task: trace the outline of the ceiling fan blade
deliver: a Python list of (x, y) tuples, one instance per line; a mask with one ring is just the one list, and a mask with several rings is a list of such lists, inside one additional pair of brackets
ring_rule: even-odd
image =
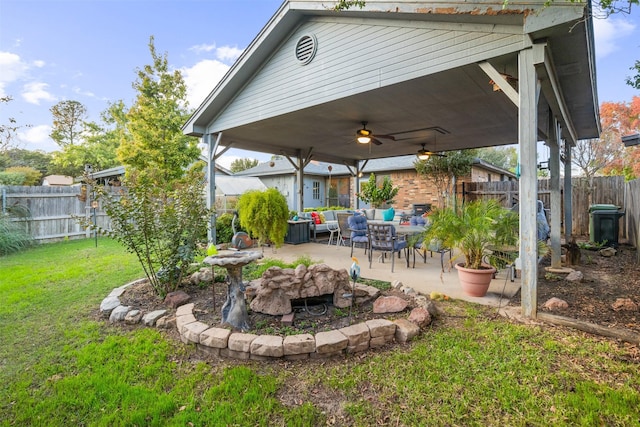
[(377, 136), (374, 138), (371, 138), (371, 142), (376, 145), (382, 145), (382, 142), (377, 139), (376, 140)]
[(375, 134), (374, 137), (377, 138), (381, 138), (393, 140), (395, 141), (397, 139), (394, 136), (390, 135), (381, 135)]

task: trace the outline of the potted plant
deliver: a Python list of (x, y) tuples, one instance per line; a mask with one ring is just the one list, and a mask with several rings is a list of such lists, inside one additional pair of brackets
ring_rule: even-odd
[(463, 204), (457, 209), (450, 207), (434, 210), (429, 217), (431, 224), (424, 234), (424, 241), (441, 241), (443, 247), (459, 250), (459, 256), (464, 257), (464, 261), (455, 265), (459, 273), (459, 278), (464, 291), (472, 296), (485, 296), (497, 267), (503, 266), (505, 261), (496, 256), (488, 257), (492, 249), (509, 246), (516, 246), (518, 239), (518, 215), (500, 206), (496, 200), (479, 200)]
[(399, 188), (393, 186), (391, 179), (387, 176), (385, 176), (381, 185), (377, 186), (375, 174), (371, 173), (368, 182), (362, 183), (361, 188), (361, 192), (357, 194), (361, 201), (370, 204), (372, 208), (379, 208), (386, 204), (392, 204), (394, 197), (399, 193)]

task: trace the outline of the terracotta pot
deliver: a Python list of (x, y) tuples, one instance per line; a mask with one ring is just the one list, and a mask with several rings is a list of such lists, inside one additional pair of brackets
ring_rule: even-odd
[(490, 284), (496, 269), (488, 265), (483, 265), (484, 268), (477, 270), (464, 267), (462, 263), (455, 264), (455, 266), (458, 271), (459, 280), (463, 290), (468, 295), (476, 297), (482, 297), (486, 295)]

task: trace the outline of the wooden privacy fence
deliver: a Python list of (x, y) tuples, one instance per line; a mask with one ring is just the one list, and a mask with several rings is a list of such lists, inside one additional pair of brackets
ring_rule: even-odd
[[(588, 192), (589, 184), (587, 179), (578, 177), (572, 179), (572, 235), (579, 236), (589, 236), (589, 204), (612, 204), (624, 209), (626, 214), (620, 221), (619, 234), (619, 239), (628, 239), (632, 244), (637, 245), (638, 223), (638, 214), (640, 207), (640, 180), (636, 180), (626, 183), (621, 176), (594, 177), (591, 201), (589, 203)], [(491, 198), (499, 200), (506, 207), (511, 207), (519, 201), (518, 191), (520, 184), (516, 181), (500, 181), (498, 182), (466, 182), (462, 184), (462, 194), (465, 201)], [(546, 209), (550, 209), (550, 179), (538, 180), (538, 198), (543, 201)], [(561, 222), (564, 218), (564, 197), (561, 197)], [(562, 196), (564, 192), (564, 181), (560, 182)]]
[(80, 201), (81, 186), (63, 187), (33, 186), (0, 186), (0, 200), (3, 214), (9, 214), (18, 206), (27, 209), (20, 209), (26, 211), (28, 215), (24, 217), (19, 216), (11, 217), (11, 220), (22, 225), (36, 241), (52, 241), (67, 238), (83, 238), (92, 236), (90, 231), (82, 229), (72, 216), (83, 216), (93, 219), (95, 214), (96, 223), (102, 227), (108, 228), (110, 221), (107, 215), (98, 208), (92, 208), (90, 200)]

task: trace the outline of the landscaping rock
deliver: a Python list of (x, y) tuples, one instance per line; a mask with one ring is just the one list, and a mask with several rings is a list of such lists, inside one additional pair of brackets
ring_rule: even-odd
[(284, 355), (286, 356), (297, 355), (315, 352), (316, 346), (315, 342), (315, 338), (310, 334), (302, 334), (298, 335), (292, 335), (284, 337), (283, 345)]
[(363, 323), (352, 325), (338, 330), (348, 339), (347, 352), (352, 353), (366, 350), (369, 346), (370, 336), (370, 332), (368, 327)]
[(250, 343), (250, 351), (252, 355), (269, 357), (274, 358), (278, 358), (284, 356), (283, 343), (283, 338), (279, 336), (267, 335), (260, 335)]
[(395, 289), (399, 290), (400, 289), (403, 287), (403, 283), (402, 282), (398, 280), (394, 280), (391, 285), (392, 288)]
[(365, 322), (370, 331), (371, 338), (381, 337), (391, 335), (392, 337), (395, 333), (396, 325), (392, 322), (386, 319), (373, 319)]
[(182, 330), (181, 337), (183, 338), (183, 342), (187, 343), (188, 342), (196, 343), (196, 344), (200, 342), (200, 337), (201, 333), (208, 329), (209, 329), (209, 325), (199, 321), (195, 321), (188, 324), (184, 325)]
[(376, 300), (373, 305), (373, 313), (396, 313), (405, 310), (408, 305), (407, 301), (399, 297), (395, 296), (390, 296), (386, 297), (381, 297)]
[(616, 255), (617, 251), (617, 250), (611, 247), (606, 248), (602, 249), (599, 252), (600, 255), (604, 257), (611, 257)]
[(212, 327), (204, 331), (200, 335), (200, 343), (205, 346), (217, 348), (226, 348), (228, 345), (228, 341), (231, 331), (227, 329), (221, 328)]
[(408, 320), (420, 328), (423, 328), (431, 324), (432, 319), (431, 315), (427, 309), (423, 307), (415, 307), (411, 312), (409, 316)]
[(612, 305), (613, 310), (618, 311), (638, 311), (638, 306), (634, 301), (629, 298), (617, 298), (615, 302)]
[(238, 333), (232, 333), (229, 337), (228, 344), (228, 348), (233, 351), (240, 352), (245, 352), (250, 354), (251, 346), (252, 341), (256, 339), (259, 336), (254, 334)]
[(547, 309), (548, 310), (561, 309), (565, 309), (569, 307), (568, 303), (565, 301), (556, 297), (552, 297), (544, 303), (543, 308)]
[(213, 283), (213, 275), (212, 268), (208, 267), (203, 267), (198, 271), (192, 274), (188, 279), (191, 284), (197, 285), (203, 282), (206, 283)]
[(395, 340), (400, 343), (405, 343), (409, 341), (419, 334), (420, 330), (418, 325), (406, 319), (398, 319), (393, 322), (396, 324)]
[(143, 315), (143, 314), (140, 310), (136, 309), (132, 310), (127, 313), (124, 319), (125, 323), (131, 324), (135, 324), (139, 323)]
[(159, 318), (158, 318), (156, 322), (156, 327), (160, 329), (164, 329), (177, 328), (177, 324), (176, 317), (174, 316), (163, 316)]
[(170, 293), (166, 295), (164, 302), (166, 304), (171, 308), (176, 308), (185, 304), (190, 300), (190, 296), (183, 291), (176, 291)]
[(111, 296), (104, 298), (100, 305), (100, 312), (101, 316), (105, 317), (109, 317), (111, 313), (116, 307), (120, 306), (120, 301), (118, 297), (114, 296)]
[(109, 319), (110, 322), (113, 323), (121, 321), (123, 321), (125, 318), (131, 307), (119, 305), (118, 307), (114, 308), (111, 312)]
[(317, 333), (315, 338), (316, 340), (316, 353), (321, 354), (329, 354), (333, 353), (340, 352), (346, 348), (348, 344), (348, 338), (344, 336), (345, 335), (336, 330), (330, 331)]
[(163, 316), (167, 313), (167, 310), (155, 310), (143, 316), (142, 319), (143, 324), (147, 326), (152, 326), (156, 325), (157, 320)]
[(582, 272), (577, 270), (568, 274), (565, 278), (566, 281), (575, 283), (579, 283), (583, 281), (584, 280), (584, 276)]

